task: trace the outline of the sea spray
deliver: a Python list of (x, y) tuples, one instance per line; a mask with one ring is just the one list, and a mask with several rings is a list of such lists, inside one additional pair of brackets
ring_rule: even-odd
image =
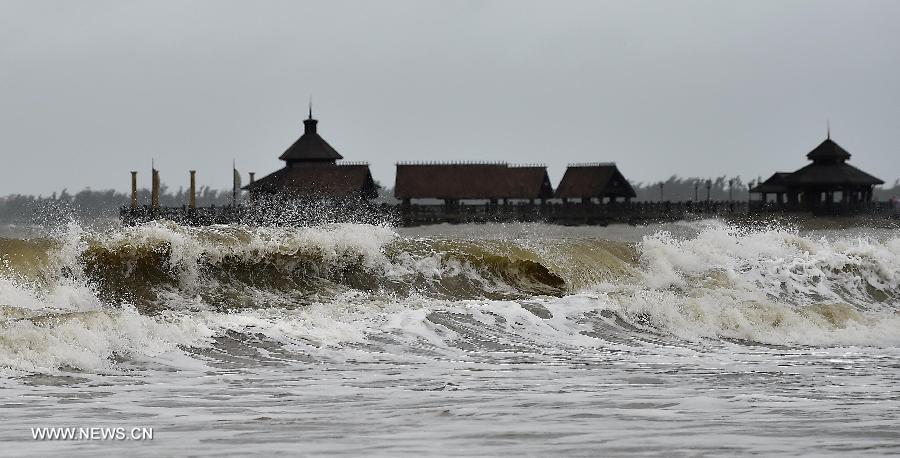
[(114, 371), (126, 362), (154, 355), (183, 353), (196, 359), (216, 359), (229, 352), (226, 342), (261, 338), (283, 348), (303, 349), (296, 356), (333, 348), (420, 348), (422, 352), (505, 351), (553, 352), (624, 345), (712, 341), (796, 345), (896, 345), (900, 334), (898, 303), (900, 296), (900, 239), (890, 234), (878, 238), (860, 234), (824, 238), (782, 228), (749, 230), (708, 222), (689, 237), (658, 231), (635, 243), (585, 237), (465, 239), (402, 236), (387, 226), (341, 224), (296, 228), (221, 226), (190, 228), (167, 223), (153, 223), (142, 226), (96, 232), (71, 225), (57, 237), (24, 241), (4, 239), (0, 302), (3, 330), (0, 364), (19, 371), (52, 372), (66, 367), (89, 371)]

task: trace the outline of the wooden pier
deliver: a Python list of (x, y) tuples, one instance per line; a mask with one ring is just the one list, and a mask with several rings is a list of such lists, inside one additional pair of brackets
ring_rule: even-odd
[(155, 220), (169, 220), (181, 224), (195, 226), (236, 223), (254, 225), (303, 225), (338, 222), (388, 223), (400, 226), (416, 226), (434, 224), (462, 224), (526, 222), (539, 222), (564, 225), (606, 225), (616, 223), (636, 224), (746, 213), (748, 209), (747, 202), (714, 202), (670, 202), (594, 203), (520, 203), (469, 205), (464, 204), (444, 205), (365, 204), (345, 205), (336, 203), (324, 205), (319, 203), (309, 207), (299, 206), (289, 209), (278, 206), (258, 206), (251, 203), (235, 206), (189, 207), (122, 207), (119, 213), (124, 224), (133, 225)]
[[(659, 202), (636, 202), (636, 191), (614, 162), (569, 163), (557, 189), (553, 188), (545, 165), (498, 162), (397, 162), (393, 197), (400, 202), (376, 204), (379, 185), (374, 181), (367, 163), (349, 163), (320, 136), (311, 108), (302, 135), (279, 157), (286, 166), (256, 181), (252, 172), (249, 185), (242, 187), (238, 169), (234, 169), (233, 205), (198, 207), (196, 200), (196, 171), (190, 170), (190, 201), (181, 207), (159, 207), (160, 173), (152, 166), (150, 206), (138, 206), (137, 171), (131, 171), (132, 198), (129, 206), (119, 210), (123, 223), (131, 225), (154, 220), (169, 220), (188, 225), (237, 224), (262, 225), (305, 225), (337, 222), (388, 223), (400, 226), (502, 222), (541, 222), (564, 225), (638, 224), (715, 217), (737, 217), (744, 215), (791, 214), (817, 216), (841, 216), (864, 215), (896, 217), (899, 210), (891, 204), (872, 201), (873, 187), (884, 182), (846, 163), (851, 155), (829, 137), (806, 156), (812, 163), (792, 173), (780, 172), (749, 190), (750, 196), (759, 195), (759, 200), (711, 201), (711, 179), (705, 182), (706, 197), (703, 201), (696, 185), (693, 201), (665, 202), (661, 183)], [(734, 182), (729, 183), (729, 199), (733, 199)]]
[(401, 204), (397, 206), (401, 224), (407, 226), (447, 223), (455, 224), (497, 222), (541, 222), (571, 226), (580, 225), (606, 225), (615, 223), (638, 224), (652, 222), (672, 221), (697, 217), (742, 213), (747, 213), (747, 202), (659, 202), (563, 203), (552, 202), (541, 204), (526, 203), (499, 205), (494, 204), (478, 205), (405, 205)]
[(768, 215), (849, 216), (857, 215), (896, 219), (900, 215), (890, 202), (872, 202), (863, 213), (856, 207), (837, 205), (811, 212), (800, 207), (794, 208), (772, 202), (764, 203), (757, 201), (721, 201), (699, 202), (682, 202), (560, 203), (556, 202), (534, 203), (429, 205), (375, 204), (357, 202), (350, 204), (335, 203), (288, 207), (248, 203), (235, 206), (183, 207), (121, 207), (120, 216), (125, 225), (134, 225), (156, 220), (169, 220), (183, 225), (200, 226), (219, 224), (237, 224), (282, 226), (348, 222), (359, 223), (386, 223), (406, 227), (436, 224), (461, 224), (535, 222), (573, 226), (581, 225), (638, 224), (717, 217), (732, 218), (753, 215), (764, 217)]

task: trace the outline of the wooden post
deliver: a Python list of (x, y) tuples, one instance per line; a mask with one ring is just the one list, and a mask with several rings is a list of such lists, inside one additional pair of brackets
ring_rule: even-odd
[(190, 170), (190, 208), (195, 210), (196, 206), (196, 191), (195, 180), (196, 170)]
[(131, 171), (131, 208), (136, 210), (137, 206), (137, 171)]
[(152, 175), (151, 203), (151, 207), (155, 209), (159, 207), (159, 189), (160, 185), (159, 176), (159, 172), (153, 168)]
[(706, 197), (706, 213), (710, 212), (711, 190), (711, 180), (707, 180), (706, 185), (707, 196)]

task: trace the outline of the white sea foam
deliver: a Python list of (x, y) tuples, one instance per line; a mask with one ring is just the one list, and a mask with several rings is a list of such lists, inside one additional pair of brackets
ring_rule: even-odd
[[(777, 228), (753, 232), (705, 221), (679, 225), (670, 233), (651, 231), (634, 246), (587, 237), (520, 239), (513, 237), (447, 239), (404, 237), (383, 226), (345, 225), (293, 229), (221, 227), (186, 228), (161, 223), (96, 234), (73, 225), (51, 244), (52, 255), (35, 277), (31, 267), (16, 270), (15, 260), (42, 246), (19, 247), (0, 277), (0, 384), (5, 396), (0, 438), (28, 440), (24, 425), (81, 425), (89, 421), (156, 427), (157, 439), (140, 447), (107, 443), (78, 443), (81, 453), (218, 454), (340, 453), (357, 455), (458, 454), (580, 455), (586, 450), (614, 455), (639, 453), (710, 454), (852, 453), (896, 449), (896, 382), (900, 348), (898, 293), (900, 242), (896, 233), (805, 233)], [(58, 444), (27, 442), (27, 450), (39, 456), (61, 451)], [(530, 290), (556, 277), (566, 280), (564, 287)], [(131, 274), (97, 269), (104, 261)], [(281, 275), (295, 283), (256, 278)]]
[[(436, 284), (452, 277), (466, 278), (486, 294), (512, 293), (516, 288), (467, 261), (433, 248), (389, 253), (402, 239), (388, 227), (348, 225), (296, 229), (215, 227), (197, 229), (165, 224), (154, 224), (103, 234), (89, 234), (74, 225), (63, 235), (48, 269), (70, 272), (46, 286), (0, 278), (0, 305), (5, 305), (0, 365), (23, 370), (45, 371), (67, 366), (88, 370), (110, 369), (116, 357), (135, 357), (211, 345), (212, 338), (230, 333), (259, 334), (281, 344), (322, 346), (367, 345), (392, 339), (410, 346), (418, 342), (447, 351), (473, 345), (465, 339), (475, 336), (494, 342), (519, 342), (550, 351), (562, 344), (589, 347), (621, 342), (624, 335), (637, 332), (695, 341), (724, 338), (783, 345), (897, 345), (900, 341), (897, 299), (900, 285), (900, 238), (877, 239), (861, 235), (833, 238), (804, 236), (792, 230), (747, 231), (720, 224), (706, 224), (695, 237), (677, 238), (663, 231), (646, 237), (637, 246), (639, 263), (634, 266), (607, 264), (594, 266), (620, 275), (569, 291), (565, 296), (506, 300), (469, 298), (460, 301), (439, 287), (440, 299), (412, 291), (407, 296), (377, 295), (351, 288), (301, 301), (264, 288), (230, 285), (247, 303), (265, 306), (226, 310), (205, 303), (197, 288), (216, 283), (202, 272), (233, 257), (248, 263), (265, 261), (270, 254), (311, 254), (327, 265), (340, 266), (351, 258), (379, 281), (403, 281), (414, 275)], [(127, 303), (106, 303), (84, 272), (83, 252), (97, 246), (114, 251), (161, 247), (169, 269), (177, 273), (180, 289), (160, 289), (155, 296), (160, 313), (143, 314)], [(565, 252), (552, 248), (536, 249), (533, 241), (524, 241), (515, 249), (559, 271), (566, 262)], [(577, 260), (590, 268), (593, 257)], [(484, 244), (483, 250), (499, 250), (498, 245)]]

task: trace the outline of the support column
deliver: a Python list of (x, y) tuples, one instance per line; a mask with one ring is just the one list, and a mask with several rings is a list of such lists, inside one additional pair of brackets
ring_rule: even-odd
[(152, 175), (151, 203), (151, 207), (155, 209), (159, 207), (159, 190), (160, 187), (159, 172), (153, 168)]
[(131, 171), (131, 208), (136, 210), (137, 206), (137, 171)]
[(401, 214), (404, 219), (408, 223), (411, 212), (411, 198), (403, 198), (401, 205)]
[(190, 206), (191, 210), (196, 208), (196, 191), (195, 180), (196, 170), (190, 170)]

